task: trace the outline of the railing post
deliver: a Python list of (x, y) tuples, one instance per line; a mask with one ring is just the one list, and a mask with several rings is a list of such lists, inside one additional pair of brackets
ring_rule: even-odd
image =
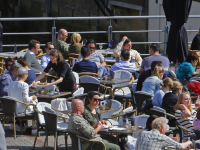
[(56, 42), (56, 27), (52, 27), (52, 42), (55, 46)]
[(165, 56), (167, 56), (166, 51), (168, 38), (168, 34), (169, 28), (167, 24), (165, 27), (165, 32), (164, 43), (165, 41), (164, 46), (164, 52)]
[(112, 40), (112, 29), (111, 20), (109, 20), (110, 22), (110, 26), (108, 28), (108, 42), (111, 42)]

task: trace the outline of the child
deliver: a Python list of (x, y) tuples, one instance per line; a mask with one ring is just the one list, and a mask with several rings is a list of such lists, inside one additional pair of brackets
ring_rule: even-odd
[(198, 108), (197, 111), (196, 118), (195, 118), (193, 123), (194, 125), (195, 130), (196, 129), (200, 129), (200, 108)]

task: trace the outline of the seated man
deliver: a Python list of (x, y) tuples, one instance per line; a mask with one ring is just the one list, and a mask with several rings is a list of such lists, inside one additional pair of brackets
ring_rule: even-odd
[(3, 74), (0, 78), (0, 97), (7, 96), (8, 96), (8, 87), (12, 81), (15, 81), (18, 76), (18, 71), (17, 73), (18, 69), (22, 66), (18, 63), (14, 63), (11, 67), (10, 70)]
[(79, 62), (76, 62), (73, 68), (73, 72), (74, 71), (78, 73), (83, 72), (88, 72), (97, 73), (98, 71), (98, 70), (97, 66), (95, 62), (91, 62), (89, 59), (90, 55), (90, 48), (86, 46), (85, 46), (81, 48), (81, 55), (83, 60)]
[(113, 54), (115, 57), (119, 57), (121, 53), (122, 48), (123, 49), (126, 49), (130, 51), (129, 62), (132, 58), (133, 59), (141, 65), (142, 61), (142, 59), (139, 53), (135, 50), (131, 49), (132, 47), (131, 40), (129, 39), (125, 36), (124, 36), (121, 41), (114, 50), (113, 53)]
[(188, 146), (192, 144), (192, 142), (191, 141), (187, 141), (183, 143), (179, 143), (175, 141), (169, 137), (165, 135), (164, 135), (167, 130), (167, 124), (168, 120), (167, 119), (163, 117), (159, 117), (154, 120), (152, 124), (152, 130), (150, 131), (144, 131), (140, 133), (142, 134), (138, 137), (136, 145), (136, 149), (139, 150), (145, 150), (150, 149), (155, 150), (159, 150), (163, 149), (168, 146), (172, 146), (176, 148), (174, 149), (184, 149)]
[[(153, 61), (151, 64), (151, 69), (148, 70), (144, 72), (140, 75), (138, 79), (136, 91), (141, 91), (143, 86), (143, 81), (144, 83), (145, 79), (151, 76), (151, 71), (154, 70), (154, 69), (156, 65), (161, 66), (162, 66), (162, 61)], [(167, 78), (167, 76), (168, 72), (166, 71), (165, 70), (163, 77), (163, 79)]]
[(150, 56), (143, 59), (140, 70), (140, 74), (141, 73), (145, 71), (150, 69), (151, 67), (151, 63), (154, 61), (162, 61), (163, 67), (164, 70), (167, 71), (168, 71), (169, 67), (170, 67), (170, 63), (168, 58), (164, 56), (161, 56), (159, 53), (159, 48), (158, 44), (152, 43), (149, 48), (149, 52)]
[(131, 63), (129, 62), (130, 52), (130, 51), (125, 49), (121, 51), (121, 61), (118, 61), (120, 62), (114, 64), (109, 70), (107, 74), (110, 75), (110, 71), (123, 70), (127, 71), (131, 73), (135, 72), (136, 70), (136, 68), (135, 63)]
[(35, 72), (36, 73), (40, 73), (44, 70), (43, 69), (40, 65), (36, 57), (34, 56), (37, 55), (40, 50), (40, 42), (36, 40), (30, 40), (29, 43), (29, 49), (25, 55), (24, 54), (24, 59), (27, 61), (29, 68)]
[[(98, 122), (92, 126), (91, 126), (87, 120), (85, 120), (81, 114), (84, 112), (84, 104), (82, 100), (78, 99), (74, 99), (71, 104), (72, 108), (72, 113), (69, 120), (68, 129), (69, 131), (78, 135), (83, 136), (90, 139), (92, 138), (96, 138), (98, 141), (102, 141), (105, 145), (107, 150), (120, 150), (120, 148), (118, 145), (110, 143), (105, 140), (104, 140), (97, 134), (102, 128), (103, 130), (103, 125)], [(99, 144), (88, 142), (84, 142), (83, 140), (82, 145), (82, 149), (90, 149), (94, 150), (98, 149), (102, 149), (102, 146)]]
[[(90, 55), (89, 59), (91, 62), (95, 62), (98, 68), (99, 76), (100, 77), (105, 76), (107, 72), (107, 70), (105, 66), (106, 66), (106, 63), (103, 55), (100, 53), (96, 51), (95, 52), (96, 47), (96, 43), (93, 39), (89, 39), (86, 44), (86, 47), (87, 45), (90, 49)], [(79, 55), (78, 61), (81, 61), (82, 60), (81, 55)]]
[(49, 54), (52, 49), (54, 49), (54, 47), (53, 43), (49, 42), (47, 42), (45, 46), (46, 55), (45, 53), (45, 55), (41, 57), (41, 66), (44, 70), (45, 69), (50, 61), (50, 59)]

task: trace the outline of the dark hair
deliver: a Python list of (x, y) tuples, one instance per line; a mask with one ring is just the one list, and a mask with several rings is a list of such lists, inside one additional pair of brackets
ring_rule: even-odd
[(85, 58), (89, 56), (90, 54), (90, 48), (87, 46), (83, 46), (81, 49), (81, 54), (83, 58)]
[(45, 45), (45, 48), (48, 48), (49, 45), (55, 45), (51, 42), (47, 42)]
[(155, 52), (159, 51), (159, 47), (158, 44), (154, 43), (153, 42), (150, 46), (150, 50), (151, 49)]
[(60, 62), (63, 60), (63, 56), (62, 55), (57, 49), (54, 49), (50, 51), (49, 56), (52, 56), (57, 57), (57, 61)]
[(191, 63), (191, 61), (198, 60), (199, 58), (197, 54), (195, 53), (197, 52), (191, 52), (187, 55), (186, 59), (186, 63), (187, 62)]
[(200, 119), (200, 106), (197, 110), (197, 112), (196, 116), (199, 121)]
[(146, 128), (149, 132), (152, 128), (151, 125), (153, 121), (157, 118), (159, 117), (156, 115), (150, 115), (148, 119), (147, 120), (146, 124)]
[(100, 93), (96, 91), (89, 91), (87, 97), (86, 102), (85, 100), (85, 105), (88, 105), (90, 103), (89, 100), (90, 99), (92, 99), (94, 95), (99, 95), (100, 97)]
[(126, 39), (124, 43), (123, 42), (123, 46), (124, 46), (130, 42), (132, 41), (130, 39)]
[(36, 44), (40, 44), (40, 42), (36, 40), (32, 39), (31, 41), (30, 39), (28, 46), (29, 50), (33, 49), (31, 48), (36, 48)]
[(162, 66), (162, 61), (153, 61), (151, 64), (151, 70), (153, 71), (154, 70), (155, 66)]
[(88, 39), (85, 45), (88, 46), (90, 43), (95, 45), (96, 48), (96, 42), (92, 39)]
[(130, 54), (129, 50), (125, 49), (124, 49), (121, 51), (121, 55), (125, 61), (129, 60)]
[(28, 64), (26, 60), (22, 58), (20, 58), (16, 61), (24, 67), (28, 67)]
[(7, 70), (8, 68), (8, 62), (10, 62), (11, 61), (14, 65), (14, 59), (9, 57), (9, 59), (8, 57), (5, 61), (5, 66)]

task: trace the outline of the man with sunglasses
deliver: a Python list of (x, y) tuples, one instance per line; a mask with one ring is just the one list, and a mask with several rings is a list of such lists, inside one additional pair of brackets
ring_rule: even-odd
[(45, 53), (45, 55), (41, 57), (41, 66), (44, 70), (50, 61), (50, 59), (49, 54), (52, 49), (54, 49), (54, 47), (53, 43), (49, 42), (47, 42), (45, 46), (46, 55)]
[(68, 36), (68, 34), (67, 30), (66, 30), (62, 28), (58, 31), (57, 39), (55, 47), (55, 49), (59, 50), (62, 54), (64, 59), (68, 59), (68, 55), (69, 51), (68, 52), (69, 45), (65, 42)]
[[(107, 70), (105, 66), (106, 66), (106, 63), (103, 55), (100, 53), (96, 51), (95, 52), (96, 47), (96, 43), (93, 39), (89, 39), (86, 43), (86, 46), (90, 47), (90, 55), (89, 59), (91, 62), (95, 62), (98, 68), (99, 76), (100, 77), (105, 76), (107, 72)], [(81, 61), (82, 60), (81, 55), (79, 55), (78, 61)]]

